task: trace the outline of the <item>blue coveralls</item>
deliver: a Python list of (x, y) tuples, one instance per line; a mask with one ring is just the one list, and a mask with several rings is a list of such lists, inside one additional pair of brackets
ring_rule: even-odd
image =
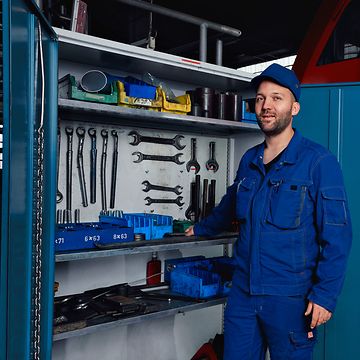
[(236, 177), (219, 204), (208, 217), (194, 226), (194, 234), (200, 236), (211, 236), (228, 229), (234, 217), (240, 221), (239, 236), (234, 247), (234, 255), (237, 265), (225, 311), (225, 347), (224, 360), (264, 359), (265, 347), (269, 347), (271, 360), (311, 359), (316, 337), (316, 330), (312, 339), (308, 337), (310, 317), (303, 316), (309, 299), (333, 313), (344, 280), (347, 260), (351, 246), (352, 238), (351, 221), (342, 173), (337, 158), (324, 147), (305, 138), (295, 129), (295, 133), (279, 159), (266, 174), (263, 163), (264, 143), (259, 144), (248, 150), (241, 159)]

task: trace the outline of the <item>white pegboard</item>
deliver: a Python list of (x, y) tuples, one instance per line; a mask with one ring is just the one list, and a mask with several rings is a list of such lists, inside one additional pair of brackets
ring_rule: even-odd
[[(186, 171), (186, 163), (191, 159), (191, 138), (195, 136), (197, 143), (196, 158), (200, 165), (201, 193), (203, 179), (216, 180), (216, 203), (220, 200), (226, 190), (227, 156), (227, 139), (168, 131), (151, 130), (135, 128), (94, 124), (86, 122), (76, 122), (61, 120), (60, 124), (61, 138), (58, 187), (63, 195), (63, 200), (57, 205), (57, 209), (66, 209), (66, 168), (67, 136), (65, 132), (65, 126), (74, 128), (73, 141), (72, 194), (72, 209), (80, 209), (80, 221), (97, 221), (99, 213), (102, 209), (100, 180), (103, 139), (100, 134), (102, 129), (108, 129), (108, 141), (106, 163), (106, 194), (108, 210), (120, 210), (124, 212), (137, 212), (152, 213), (171, 216), (175, 219), (185, 219), (185, 212), (189, 205), (190, 197), (190, 183), (195, 180), (195, 170)], [(147, 206), (144, 199), (148, 196), (152, 198), (164, 198), (173, 199), (177, 197), (175, 193), (152, 190), (144, 193), (142, 182), (146, 180), (153, 184), (174, 187), (178, 185), (183, 186), (182, 195), (184, 205), (180, 207), (176, 204), (154, 204)], [(78, 140), (76, 133), (76, 128), (82, 126), (86, 131), (83, 153), (83, 158), (88, 207), (83, 207), (82, 202), (77, 164)], [(130, 144), (134, 138), (128, 135), (131, 130), (136, 130), (141, 135), (154, 137), (171, 138), (178, 134), (185, 136), (179, 142), (186, 147), (180, 151), (171, 145), (147, 143), (141, 143), (135, 146)], [(96, 204), (90, 204), (90, 157), (91, 141), (87, 130), (92, 127), (96, 129), (97, 147), (96, 196)], [(109, 209), (113, 150), (114, 144), (111, 130), (116, 130), (118, 135), (118, 157), (115, 208)], [(131, 154), (138, 151), (144, 154), (161, 155), (173, 155), (182, 153), (179, 159), (185, 163), (179, 165), (172, 162), (168, 162), (145, 160), (139, 163), (135, 163), (137, 156)], [(207, 170), (205, 165), (209, 157), (209, 141), (216, 142), (215, 157), (220, 169), (216, 172)]]

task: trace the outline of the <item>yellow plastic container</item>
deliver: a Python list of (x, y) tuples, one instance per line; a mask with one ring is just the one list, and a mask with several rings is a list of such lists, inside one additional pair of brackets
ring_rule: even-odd
[(191, 104), (190, 95), (188, 94), (181, 95), (176, 97), (177, 103), (170, 102), (166, 100), (166, 98), (165, 94), (163, 90), (159, 90), (161, 91), (162, 103), (162, 107), (160, 111), (162, 112), (166, 112), (180, 114), (186, 114), (191, 111)]
[(151, 110), (156, 111), (160, 111), (162, 104), (162, 97), (161, 99), (160, 89), (157, 88), (156, 93), (156, 98), (155, 100), (144, 98), (127, 96), (124, 85), (121, 81), (117, 81), (116, 83), (118, 91), (118, 105), (120, 106), (134, 108), (139, 108)]
[(167, 101), (165, 93), (160, 87), (157, 87), (156, 92), (156, 99), (154, 100), (145, 98), (135, 97), (131, 97), (126, 94), (124, 84), (120, 81), (116, 82), (118, 93), (118, 105), (120, 106), (134, 108), (140, 108), (155, 111), (172, 113), (179, 114), (186, 114), (191, 111), (191, 102), (189, 94), (180, 95), (176, 97), (178, 103), (175, 103)]

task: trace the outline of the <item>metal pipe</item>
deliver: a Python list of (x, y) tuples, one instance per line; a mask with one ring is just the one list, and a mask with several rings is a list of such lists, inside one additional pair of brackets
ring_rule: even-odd
[(117, 0), (117, 1), (146, 10), (164, 15), (170, 17), (200, 26), (204, 24), (210, 29), (227, 34), (237, 37), (241, 36), (241, 31), (237, 29), (224, 25), (216, 23), (190, 15), (186, 14), (157, 5), (153, 4), (140, 0)]
[(205, 62), (207, 61), (207, 28), (206, 24), (201, 24), (200, 27), (200, 46), (199, 57), (200, 61)]
[(216, 64), (220, 66), (222, 66), (222, 62), (223, 48), (223, 41), (219, 39), (217, 39), (216, 44)]

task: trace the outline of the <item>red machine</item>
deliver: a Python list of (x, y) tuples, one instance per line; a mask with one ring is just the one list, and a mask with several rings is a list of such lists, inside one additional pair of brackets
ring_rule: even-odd
[(302, 84), (336, 83), (343, 82), (360, 82), (360, 24), (359, 20), (360, 12), (360, 2), (357, 0), (324, 0), (319, 9), (300, 48), (294, 64), (293, 68)]

